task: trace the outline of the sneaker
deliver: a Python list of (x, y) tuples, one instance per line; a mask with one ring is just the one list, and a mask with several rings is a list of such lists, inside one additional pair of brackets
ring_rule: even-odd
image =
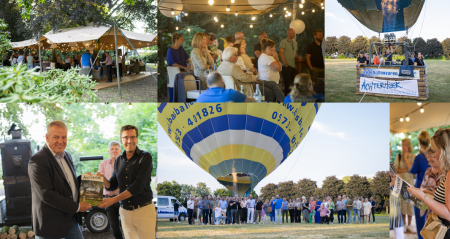
[(252, 223), (255, 224), (255, 222)]
[(176, 223), (181, 223), (179, 221)]
[(407, 225), (407, 231), (409, 231), (413, 233), (416, 233), (416, 229), (411, 226), (410, 224), (408, 227)]

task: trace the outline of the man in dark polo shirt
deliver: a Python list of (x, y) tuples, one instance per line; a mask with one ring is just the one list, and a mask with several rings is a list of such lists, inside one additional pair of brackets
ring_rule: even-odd
[(258, 59), (262, 53), (261, 50), (262, 46), (261, 43), (262, 39), (267, 38), (267, 34), (265, 32), (261, 32), (258, 36), (259, 43), (257, 43), (254, 47), (255, 62), (254, 66), (257, 70), (258, 68)]
[(131, 125), (126, 125), (121, 128), (120, 134), (121, 138), (120, 140), (125, 150), (122, 154), (117, 157), (114, 166), (114, 170), (109, 181), (101, 172), (97, 172), (97, 176), (102, 176), (105, 188), (109, 191), (113, 191), (119, 188), (119, 195), (111, 198), (105, 198), (99, 206), (103, 208), (108, 207), (120, 201), (120, 206), (119, 213), (121, 217), (122, 228), (126, 239), (133, 239), (156, 238), (156, 212), (152, 200), (153, 196), (150, 187), (152, 167), (152, 158), (151, 154), (137, 147), (138, 137), (138, 128)]
[(323, 41), (323, 31), (320, 29), (314, 31), (314, 42), (308, 45), (306, 52), (306, 58), (309, 69), (310, 69), (311, 79), (314, 82), (315, 86), (321, 85), (323, 85), (316, 80), (320, 79), (324, 79), (324, 60), (322, 51), (322, 47), (321, 45)]
[(361, 65), (367, 65), (367, 61), (368, 63), (366, 56), (365, 56), (363, 51), (361, 51), (358, 58), (357, 59), (357, 65), (358, 69)]
[(388, 49), (384, 52), (387, 53), (383, 56), (386, 58), (385, 63), (385, 65), (392, 65), (392, 58), (393, 50), (393, 46), (389, 44)]

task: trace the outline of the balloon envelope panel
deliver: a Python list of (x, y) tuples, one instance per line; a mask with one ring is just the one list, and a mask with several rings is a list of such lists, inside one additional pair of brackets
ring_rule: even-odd
[(226, 187), (240, 196), (250, 194), (256, 184), (278, 167), (298, 146), (305, 137), (320, 107), (319, 103), (300, 103), (288, 104), (266, 103), (251, 104), (233, 103), (161, 103), (158, 107), (158, 121), (172, 141), (187, 157)]
[(411, 28), (416, 22), (419, 16), (425, 2), (425, 0), (369, 0), (365, 1), (357, 0), (338, 0), (339, 3), (345, 8), (362, 24), (373, 31), (381, 33), (386, 32), (404, 31)]

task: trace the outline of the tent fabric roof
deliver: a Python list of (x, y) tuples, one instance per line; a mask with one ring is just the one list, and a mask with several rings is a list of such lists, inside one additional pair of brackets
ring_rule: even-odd
[[(435, 127), (439, 127), (443, 126), (450, 125), (450, 103), (435, 103), (423, 104), (419, 106), (415, 103), (390, 103), (390, 132), (395, 134), (396, 133), (408, 133), (416, 131)], [(420, 113), (420, 108), (423, 107), (425, 113)], [(399, 119), (403, 116), (404, 121), (400, 123)], [(410, 119), (409, 123), (406, 120), (406, 114)], [(410, 113), (414, 111), (414, 113)]]
[[(213, 6), (209, 5), (207, 0), (181, 0), (183, 7), (182, 11), (190, 13), (216, 13), (231, 14), (235, 14), (236, 10), (238, 14), (247, 15), (252, 15), (257, 14), (262, 15), (270, 11), (274, 8), (288, 1), (286, 0), (273, 0), (273, 3), (266, 9), (262, 10), (258, 10), (251, 6), (248, 0), (235, 0), (235, 3), (221, 1), (219, 0), (215, 0)], [(168, 11), (172, 10), (165, 6), (169, 6), (173, 3), (176, 3), (172, 0), (164, 0), (160, 6), (159, 4), (159, 9), (163, 9)], [(230, 5), (230, 11), (226, 11), (227, 5)], [(259, 5), (263, 4), (261, 1)], [(161, 3), (161, 0), (157, 2)]]
[[(37, 50), (39, 44), (37, 40), (33, 39), (31, 39), (27, 40), (18, 42), (11, 42), (10, 45), (11, 45), (13, 50), (17, 50), (22, 49), (26, 47), (31, 48), (29, 49)], [(50, 45), (45, 43), (45, 39), (47, 39), (43, 36), (42, 35), (40, 39), (41, 41), (41, 47), (47, 47)]]

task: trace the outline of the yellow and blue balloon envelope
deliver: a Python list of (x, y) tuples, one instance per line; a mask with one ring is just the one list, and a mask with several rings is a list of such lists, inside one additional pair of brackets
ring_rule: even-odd
[(272, 172), (297, 148), (308, 132), (320, 107), (320, 103), (297, 103), (289, 104), (267, 103), (169, 103), (160, 103), (158, 107), (158, 122), (177, 147), (191, 160), (211, 175), (231, 191), (241, 196), (250, 194), (253, 189), (261, 180)]

